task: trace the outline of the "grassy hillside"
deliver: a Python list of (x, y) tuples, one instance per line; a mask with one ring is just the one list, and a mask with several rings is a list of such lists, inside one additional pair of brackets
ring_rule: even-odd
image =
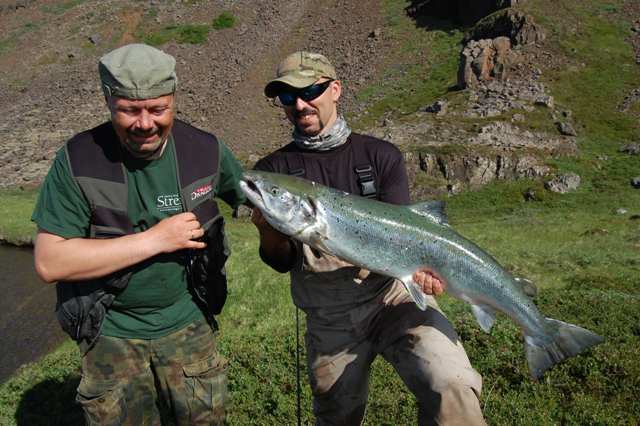
[[(558, 55), (569, 59), (568, 66), (544, 72), (547, 83), (560, 106), (571, 110), (582, 127), (578, 141), (581, 153), (578, 158), (559, 158), (551, 164), (561, 171), (575, 171), (583, 177), (579, 191), (564, 195), (545, 193), (540, 182), (526, 181), (496, 183), (475, 192), (460, 194), (447, 200), (452, 226), (487, 250), (518, 275), (529, 277), (541, 288), (535, 302), (546, 315), (589, 328), (605, 337), (605, 343), (550, 370), (539, 383), (530, 380), (526, 369), (522, 339), (515, 325), (501, 316), (491, 334), (483, 334), (465, 305), (445, 296), (440, 303), (462, 337), (472, 362), (485, 379), (481, 403), (489, 424), (545, 425), (634, 425), (640, 423), (640, 403), (635, 395), (640, 387), (640, 214), (640, 191), (631, 187), (629, 179), (640, 174), (640, 158), (618, 153), (619, 146), (640, 139), (639, 120), (616, 109), (628, 91), (638, 85), (640, 74), (628, 39), (631, 25), (623, 12), (623, 0), (558, 1), (531, 0), (524, 5), (548, 31), (547, 45)], [(230, 221), (229, 230), (234, 253), (229, 265), (231, 295), (221, 319), (222, 350), (230, 360), (230, 388), (232, 399), (228, 424), (294, 424), (295, 415), (295, 312), (290, 301), (287, 278), (262, 265), (257, 256), (257, 233), (248, 221)], [(78, 354), (69, 342), (37, 364), (26, 366), (0, 388), (0, 424), (80, 424), (79, 410), (72, 404), (78, 380)], [(451, 78), (427, 71), (431, 69), (456, 70), (449, 55), (435, 55), (432, 59), (390, 69), (383, 85), (375, 82), (365, 96), (371, 96), (371, 118), (390, 110), (401, 112), (413, 108), (411, 93), (425, 89), (418, 106), (445, 94)], [(416, 403), (390, 366), (379, 360), (374, 364), (366, 425), (415, 424)], [(422, 40), (422, 44), (409, 43), (400, 55), (417, 58), (433, 46), (438, 51), (456, 52), (457, 30), (424, 31), (402, 17), (404, 2), (386, 1), (390, 26), (402, 40)], [(303, 372), (303, 424), (312, 424), (309, 389)], [(539, 201), (523, 202), (522, 192), (532, 186), (541, 196)], [(416, 86), (415, 74), (427, 76)], [(622, 207), (627, 214), (615, 212)]]

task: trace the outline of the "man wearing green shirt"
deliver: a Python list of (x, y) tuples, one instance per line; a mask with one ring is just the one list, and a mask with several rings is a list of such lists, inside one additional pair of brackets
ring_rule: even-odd
[(174, 118), (176, 81), (174, 58), (148, 45), (132, 44), (117, 49), (100, 58), (99, 73), (111, 121), (73, 137), (59, 152), (43, 184), (33, 218), (39, 228), (35, 249), (36, 271), (45, 282), (57, 284), (57, 315), (63, 328), (79, 345), (82, 355), (82, 377), (77, 396), (88, 424), (159, 424), (163, 412), (177, 424), (222, 424), (226, 394), (226, 362), (216, 350), (214, 315), (218, 314), (226, 297), (224, 262), (228, 254), (221, 217), (214, 196), (235, 207), (245, 201), (238, 184), (242, 169), (228, 148), (213, 136)]

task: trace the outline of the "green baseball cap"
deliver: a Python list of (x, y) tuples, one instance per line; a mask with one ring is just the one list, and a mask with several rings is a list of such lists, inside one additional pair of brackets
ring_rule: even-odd
[(104, 55), (99, 61), (98, 67), (103, 91), (106, 97), (113, 96), (136, 100), (156, 98), (165, 95), (174, 93), (177, 85), (177, 77), (175, 73), (175, 60), (172, 56), (145, 44), (129, 44), (116, 49)]
[(311, 85), (321, 78), (337, 79), (335, 69), (326, 57), (320, 54), (302, 51), (298, 51), (288, 56), (279, 64), (275, 79), (271, 80), (265, 87), (264, 92), (266, 96), (272, 98), (277, 96), (282, 89), (283, 84), (297, 88), (303, 88)]

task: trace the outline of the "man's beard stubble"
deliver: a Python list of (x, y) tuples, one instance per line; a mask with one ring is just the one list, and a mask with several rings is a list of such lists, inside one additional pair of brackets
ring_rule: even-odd
[[(295, 127), (298, 133), (311, 137), (319, 135), (325, 128), (325, 124), (320, 117), (317, 111), (311, 108), (304, 108), (303, 110), (294, 112), (294, 118), (296, 119), (295, 123)], [(319, 129), (317, 132), (311, 133), (306, 132), (298, 126), (298, 118), (302, 116), (307, 114), (311, 114), (316, 115), (318, 119)]]

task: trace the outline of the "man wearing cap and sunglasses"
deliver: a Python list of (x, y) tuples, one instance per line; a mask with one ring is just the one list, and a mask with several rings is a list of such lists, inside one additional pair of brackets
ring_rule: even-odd
[(82, 358), (82, 378), (76, 394), (88, 424), (158, 425), (163, 421), (178, 424), (223, 424), (225, 413), (227, 363), (216, 350), (216, 318), (226, 298), (225, 260), (229, 254), (215, 195), (235, 208), (245, 200), (238, 183), (242, 170), (229, 149), (214, 136), (175, 119), (177, 82), (174, 57), (147, 45), (131, 43), (101, 57), (98, 68), (111, 120), (71, 138), (59, 152), (42, 186), (33, 219), (39, 226), (34, 253), (37, 272), (45, 282), (57, 282), (57, 315), (62, 328), (78, 343)]
[[(371, 364), (378, 353), (390, 362), (417, 399), (419, 424), (484, 425), (484, 421), (478, 400), (482, 382), (481, 376), (473, 369), (453, 327), (440, 310), (433, 296), (429, 296), (429, 308), (423, 313), (412, 301), (400, 282), (359, 268), (293, 240), (273, 229), (262, 216), (258, 209), (254, 209), (252, 219), (260, 234), (260, 255), (265, 262), (280, 272), (290, 272), (292, 297), (295, 305), (304, 311), (307, 319), (306, 342), (308, 367), (313, 396), (313, 410), (319, 425), (359, 425), (364, 419), (368, 390), (368, 377)], [(408, 181), (402, 155), (396, 147), (385, 141), (352, 132), (336, 107), (343, 89), (334, 69), (326, 57), (316, 53), (296, 52), (285, 58), (279, 65), (276, 78), (266, 84), (265, 94), (280, 104), (294, 127), (292, 142), (257, 162), (255, 169), (299, 176), (348, 192), (396, 204), (409, 204)], [(442, 293), (444, 284), (429, 270), (419, 270), (412, 277), (428, 295)]]

